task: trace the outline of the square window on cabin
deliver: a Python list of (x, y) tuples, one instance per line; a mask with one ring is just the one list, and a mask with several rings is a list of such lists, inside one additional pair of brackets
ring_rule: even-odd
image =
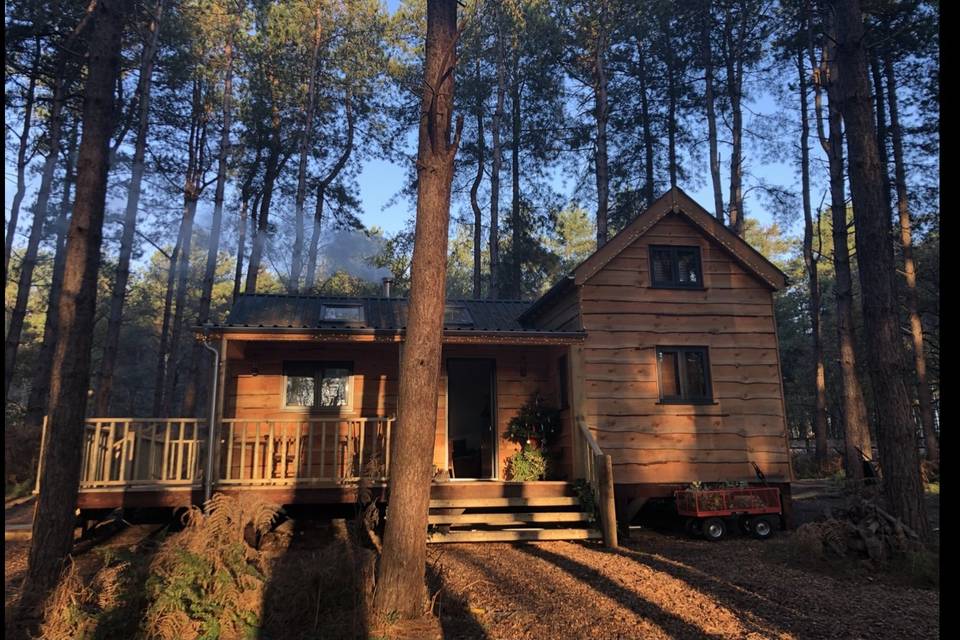
[(650, 247), (652, 283), (653, 287), (670, 288), (702, 288), (702, 273), (699, 247), (659, 246)]
[(352, 322), (356, 323), (363, 322), (364, 318), (363, 309), (362, 305), (323, 305), (321, 313), (321, 320), (329, 322)]
[(474, 320), (465, 306), (457, 304), (449, 304), (445, 306), (444, 317), (444, 325), (472, 325)]
[(319, 409), (336, 409), (350, 406), (350, 382), (353, 368), (345, 364), (329, 364), (305, 362), (284, 363), (285, 389), (285, 406)]
[(657, 355), (660, 401), (664, 403), (674, 403), (691, 404), (712, 402), (707, 347), (658, 347), (656, 351)]

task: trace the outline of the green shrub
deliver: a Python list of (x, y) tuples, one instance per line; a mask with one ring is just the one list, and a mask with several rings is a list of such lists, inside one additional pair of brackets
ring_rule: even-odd
[(539, 480), (545, 476), (547, 469), (547, 464), (546, 459), (540, 450), (529, 446), (524, 446), (522, 449), (509, 458), (508, 463), (509, 474), (512, 480), (525, 482)]

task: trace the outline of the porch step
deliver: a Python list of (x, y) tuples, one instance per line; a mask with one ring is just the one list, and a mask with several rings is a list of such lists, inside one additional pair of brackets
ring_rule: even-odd
[(570, 529), (519, 529), (451, 531), (447, 533), (437, 533), (428, 534), (428, 543), (456, 543), (479, 542), (527, 542), (538, 541), (598, 539), (602, 537), (601, 531), (594, 529)]
[(483, 508), (526, 507), (567, 507), (579, 505), (579, 498), (572, 496), (557, 496), (555, 497), (518, 497), (496, 498), (473, 498), (435, 499), (430, 501), (430, 508)]
[(601, 538), (601, 533), (591, 522), (591, 514), (584, 512), (570, 483), (557, 482), (553, 483), (484, 483), (455, 487), (445, 484), (440, 491), (434, 491), (430, 506), (429, 523), (431, 527), (428, 543), (487, 542), (531, 542), (553, 540), (584, 540)]
[(589, 520), (589, 514), (582, 512), (528, 512), (524, 513), (466, 513), (459, 515), (438, 514), (429, 516), (429, 524), (448, 524), (452, 525), (475, 524), (500, 525), (515, 525), (531, 523), (585, 522)]

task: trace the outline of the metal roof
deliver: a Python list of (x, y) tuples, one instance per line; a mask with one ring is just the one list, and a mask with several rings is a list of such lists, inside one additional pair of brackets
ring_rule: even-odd
[[(226, 328), (274, 328), (307, 329), (398, 331), (406, 328), (407, 316), (407, 298), (323, 296), (280, 294), (242, 294), (237, 298), (226, 319), (219, 327)], [(543, 333), (542, 329), (522, 325), (519, 318), (533, 301), (501, 300), (466, 300), (447, 300), (448, 308), (459, 307), (465, 308), (472, 322), (467, 324), (453, 314), (445, 319), (444, 329), (461, 331), (498, 332), (510, 331)], [(362, 321), (323, 321), (322, 316), (323, 305), (349, 306), (358, 305), (363, 308)]]

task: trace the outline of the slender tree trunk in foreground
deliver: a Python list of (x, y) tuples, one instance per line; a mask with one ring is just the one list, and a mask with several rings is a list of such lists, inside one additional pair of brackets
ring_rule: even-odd
[[(832, 43), (834, 32), (832, 27), (827, 28), (828, 37), (821, 64), (817, 66), (813, 50), (812, 39), (808, 37), (808, 55), (816, 74), (814, 81), (817, 130), (821, 145), (828, 158), (835, 285), (834, 289), (840, 373), (840, 396), (842, 400), (842, 416), (845, 445), (846, 476), (853, 480), (862, 481), (864, 476), (860, 452), (872, 458), (872, 448), (866, 408), (861, 384), (857, 370), (856, 341), (853, 318), (853, 301), (852, 276), (848, 243), (848, 230), (844, 173), (843, 132), (836, 93), (834, 51)], [(829, 136), (823, 124), (822, 84), (827, 87)]]
[(280, 121), (278, 112), (274, 107), (273, 127), (268, 158), (256, 228), (252, 241), (252, 246), (245, 286), (245, 294), (255, 294), (264, 247), (269, 227), (269, 211), (276, 180), (280, 170), (280, 144), (279, 133)]
[(714, 71), (711, 35), (712, 19), (711, 0), (706, 0), (701, 35), (701, 46), (705, 75), (705, 89), (704, 100), (708, 125), (709, 151), (709, 160), (713, 190), (715, 213), (715, 217), (723, 224), (724, 218), (724, 212), (718, 144), (718, 136), (714, 87)]
[[(477, 171), (470, 190), (470, 202), (474, 214), (473, 237), (473, 296), (476, 300), (482, 297), (482, 270), (481, 266), (482, 246), (482, 210), (479, 204), (478, 197), (479, 188), (482, 182), (484, 171), (484, 143), (483, 116), (483, 97), (478, 89), (475, 105), (475, 115), (477, 127)], [(479, 57), (476, 62), (475, 81), (479, 88), (481, 79)]]
[(597, 235), (597, 248), (602, 247), (608, 239), (609, 178), (608, 159), (607, 128), (609, 113), (607, 90), (607, 74), (605, 56), (608, 45), (607, 40), (605, 6), (601, 11), (593, 68), (594, 98), (594, 116), (596, 129), (595, 152), (594, 158), (596, 187), (598, 200), (596, 217)]
[(97, 385), (95, 391), (94, 414), (100, 417), (108, 416), (111, 391), (122, 323), (123, 309), (130, 269), (142, 180), (145, 172), (145, 153), (149, 124), (150, 96), (154, 61), (157, 48), (160, 26), (165, 0), (157, 0), (154, 17), (149, 26), (151, 33), (149, 41), (144, 45), (141, 62), (139, 96), (139, 117), (136, 140), (120, 245), (117, 270), (110, 301), (109, 317)]
[(398, 419), (395, 431), (389, 489), (391, 498), (374, 601), (375, 612), (382, 618), (394, 613), (404, 618), (419, 618), (426, 610), (424, 577), (428, 512), (436, 421), (445, 289), (449, 211), (454, 163), (462, 121), (458, 120), (456, 138), (450, 143), (451, 113), (453, 107), (455, 51), (457, 37), (456, 0), (427, 0), (427, 36), (417, 164), (418, 180), (418, 206), (409, 303), (409, 319), (401, 357)]
[(41, 44), (40, 37), (35, 37), (35, 43), (34, 60), (25, 96), (23, 123), (19, 137), (19, 144), (17, 156), (17, 186), (11, 206), (10, 218), (6, 228), (4, 266), (4, 282), (6, 282), (6, 276), (18, 222), (20, 207), (26, 191), (26, 181), (25, 174), (27, 165), (29, 161), (27, 155), (29, 145), (36, 86), (41, 58)]
[(515, 56), (513, 67), (513, 79), (510, 90), (511, 98), (511, 128), (512, 132), (511, 141), (511, 237), (510, 282), (510, 294), (513, 299), (520, 299), (522, 287), (522, 267), (523, 247), (525, 235), (521, 209), (520, 176), (521, 122), (521, 84), (518, 76), (520, 72), (517, 58)]
[(176, 278), (176, 266), (179, 260), (182, 238), (182, 233), (180, 233), (171, 255), (168, 270), (158, 350), (158, 356), (155, 374), (153, 409), (153, 415), (158, 417), (162, 416), (164, 392), (164, 384), (167, 361), (171, 314)]
[(827, 411), (827, 401), (821, 325), (821, 300), (818, 273), (818, 260), (813, 251), (813, 241), (814, 229), (810, 194), (809, 119), (807, 97), (807, 79), (802, 47), (797, 53), (799, 87), (801, 114), (801, 177), (804, 220), (803, 255), (808, 276), (809, 299), (815, 374), (814, 379), (815, 396), (814, 417), (814, 431), (816, 439), (816, 460), (819, 468), (823, 471), (828, 456)]
[(902, 132), (899, 122), (899, 112), (896, 89), (896, 80), (892, 61), (888, 53), (885, 62), (885, 71), (887, 78), (887, 90), (890, 112), (890, 127), (892, 139), (895, 169), (895, 183), (897, 196), (901, 246), (904, 260), (904, 273), (906, 281), (907, 307), (909, 315), (921, 421), (926, 445), (926, 459), (933, 461), (939, 461), (939, 443), (934, 427), (931, 390), (927, 378), (922, 323), (918, 308), (918, 297), (916, 283), (916, 268), (913, 256), (910, 212), (903, 147)]
[(51, 363), (57, 339), (58, 305), (63, 279), (66, 256), (65, 247), (66, 237), (69, 224), (69, 215), (72, 201), (71, 192), (75, 177), (76, 160), (79, 125), (75, 122), (71, 130), (66, 158), (65, 172), (60, 210), (56, 223), (56, 232), (55, 254), (41, 349), (33, 375), (28, 398), (25, 422), (29, 430), (39, 433), (42, 427), (43, 416), (47, 414), (47, 405), (50, 385)]
[(645, 61), (647, 54), (643, 46), (642, 35), (636, 33), (637, 55), (636, 71), (639, 83), (639, 89), (641, 104), (641, 117), (642, 123), (645, 165), (644, 169), (645, 177), (643, 193), (646, 207), (652, 206), (655, 196), (655, 144), (653, 130), (653, 123), (651, 117), (650, 101), (648, 93), (648, 74)]
[(73, 541), (76, 503), (80, 470), (84, 420), (90, 376), (90, 365), (107, 180), (109, 141), (115, 124), (114, 88), (119, 71), (121, 36), (126, 3), (101, 0), (96, 5), (93, 30), (89, 44), (89, 58), (83, 112), (83, 130), (78, 159), (77, 192), (68, 235), (63, 286), (58, 305), (58, 339), (52, 365), (48, 435), (43, 453), (43, 470), (33, 526), (27, 572), (23, 587), (23, 612), (40, 603), (56, 582)]
[(865, 329), (871, 337), (867, 342), (867, 355), (874, 394), (878, 407), (877, 431), (883, 475), (884, 492), (893, 514), (901, 519), (927, 541), (931, 535), (920, 474), (915, 423), (905, 380), (906, 368), (902, 351), (895, 286), (895, 268), (890, 223), (883, 193), (883, 184), (873, 121), (861, 9), (858, 0), (839, 0), (834, 3), (837, 20), (837, 64), (841, 112), (847, 128), (847, 142), (850, 160), (850, 177)]
[(502, 17), (497, 3), (495, 3), (494, 12), (497, 30), (496, 41), (497, 57), (496, 61), (497, 77), (496, 106), (491, 122), (491, 189), (489, 246), (490, 260), (490, 277), (488, 295), (489, 299), (497, 299), (499, 295), (499, 273), (500, 263), (499, 240), (499, 205), (502, 158), (501, 129), (506, 91)]
[(724, 36), (727, 42), (727, 88), (731, 111), (732, 121), (731, 135), (732, 141), (730, 164), (730, 184), (728, 213), (730, 230), (742, 237), (745, 233), (742, 186), (743, 178), (742, 135), (742, 100), (743, 66), (740, 39), (744, 38), (742, 28), (737, 38), (733, 36), (732, 17), (728, 9), (725, 21)]

